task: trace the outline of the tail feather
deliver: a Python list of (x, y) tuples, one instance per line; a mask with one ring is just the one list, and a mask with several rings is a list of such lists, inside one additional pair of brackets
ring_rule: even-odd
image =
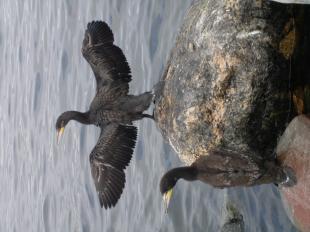
[(150, 92), (146, 92), (142, 94), (137, 96), (130, 96), (130, 97), (125, 99), (124, 104), (123, 102), (121, 107), (125, 110), (134, 113), (141, 113), (148, 109), (150, 105), (152, 102), (153, 94)]
[(140, 104), (137, 104), (136, 108), (135, 106), (135, 111), (138, 112), (142, 112), (148, 109), (151, 103), (152, 103), (153, 95), (152, 93), (148, 92), (147, 92), (143, 94), (139, 96), (138, 95), (139, 99), (137, 99)]

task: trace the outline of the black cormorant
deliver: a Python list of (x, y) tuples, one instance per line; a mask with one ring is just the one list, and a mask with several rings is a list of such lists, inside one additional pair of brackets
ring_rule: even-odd
[(269, 161), (258, 158), (245, 153), (237, 153), (227, 150), (211, 150), (207, 156), (200, 156), (191, 166), (174, 168), (165, 173), (160, 182), (160, 190), (163, 195), (166, 211), (172, 195), (172, 189), (180, 178), (189, 181), (199, 180), (218, 188), (241, 186), (251, 186), (270, 183), (281, 184), (284, 186), (291, 186), (296, 183), (296, 179), (291, 168), (279, 166), (275, 161)]
[(124, 169), (129, 163), (132, 156), (135, 145), (137, 134), (137, 128), (131, 124), (133, 121), (141, 119), (145, 117), (150, 118), (154, 117), (143, 113), (150, 106), (153, 96), (152, 92), (146, 92), (140, 95), (136, 96), (128, 94), (129, 86), (128, 84), (131, 80), (131, 71), (124, 55), (121, 49), (113, 44), (114, 40), (113, 34), (107, 23), (100, 21), (94, 21), (87, 24), (81, 51), (84, 57), (90, 65), (95, 75), (97, 87), (95, 96), (87, 112), (67, 111), (59, 116), (56, 123), (56, 127), (58, 134), (58, 141), (64, 130), (65, 127), (70, 120), (75, 120), (85, 124), (93, 124), (101, 128), (101, 133), (97, 143), (90, 155), (91, 172), (99, 198), (101, 206), (107, 208), (115, 206), (122, 193), (125, 182), (125, 176)]

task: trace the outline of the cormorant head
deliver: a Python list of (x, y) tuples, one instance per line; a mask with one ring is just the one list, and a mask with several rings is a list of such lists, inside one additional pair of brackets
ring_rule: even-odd
[(160, 182), (160, 189), (161, 193), (163, 196), (165, 210), (167, 213), (167, 211), (171, 197), (172, 197), (173, 189), (179, 178), (177, 178), (174, 174), (174, 169), (173, 169), (169, 171), (162, 177), (162, 178)]
[(56, 124), (57, 136), (57, 140), (59, 143), (59, 140), (64, 131), (65, 127), (70, 120), (71, 118), (71, 113), (69, 112), (65, 112), (61, 114), (58, 118)]

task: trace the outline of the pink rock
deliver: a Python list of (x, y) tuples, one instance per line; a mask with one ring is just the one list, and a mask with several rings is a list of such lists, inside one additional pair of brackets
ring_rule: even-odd
[(310, 118), (304, 115), (300, 115), (292, 120), (288, 127), (287, 127), (278, 144), (277, 149), (278, 158), (282, 164), (290, 167), (294, 169), (297, 179), (297, 183), (294, 187), (281, 189), (282, 198), (286, 206), (289, 215), (294, 224), (302, 231), (306, 232), (310, 232)]

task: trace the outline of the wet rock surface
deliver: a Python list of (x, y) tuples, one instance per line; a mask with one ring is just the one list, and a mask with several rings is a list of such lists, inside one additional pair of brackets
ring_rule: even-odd
[(310, 117), (308, 116), (302, 115), (295, 118), (289, 125), (282, 136), (277, 147), (278, 160), (284, 165), (291, 167), (295, 172), (297, 179), (297, 185), (290, 188), (281, 188), (282, 197), (287, 209), (288, 214), (293, 222), (303, 231), (310, 231)]
[(186, 17), (158, 88), (158, 97), (155, 109), (155, 118), (162, 133), (174, 148), (183, 162), (190, 164), (201, 155), (206, 155), (211, 148), (228, 148), (235, 151), (247, 152), (260, 156), (271, 156), (279, 135), (283, 132), (288, 116), (289, 109), (288, 90), (288, 78), (289, 58), (293, 49), (291, 40), (286, 37), (291, 31), (287, 28), (291, 21), (289, 7), (267, 1), (209, 0), (201, 0), (193, 3)]

